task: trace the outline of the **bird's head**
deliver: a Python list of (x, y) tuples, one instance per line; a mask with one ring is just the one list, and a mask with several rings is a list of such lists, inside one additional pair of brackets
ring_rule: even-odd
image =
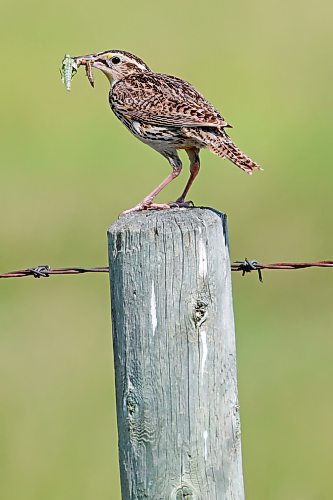
[(76, 62), (80, 65), (90, 63), (92, 67), (99, 69), (106, 75), (110, 82), (115, 82), (131, 74), (140, 72), (151, 71), (149, 67), (138, 57), (128, 52), (119, 50), (110, 50), (88, 55), (75, 57)]

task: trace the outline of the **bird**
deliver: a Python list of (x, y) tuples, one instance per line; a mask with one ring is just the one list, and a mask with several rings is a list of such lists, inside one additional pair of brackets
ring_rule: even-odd
[[(86, 69), (95, 68), (101, 71), (110, 81), (109, 101), (110, 107), (115, 115), (135, 137), (155, 150), (168, 160), (171, 167), (169, 175), (138, 204), (122, 213), (152, 209), (166, 209), (176, 206), (181, 207), (190, 205), (186, 200), (188, 192), (200, 170), (200, 150), (206, 148), (220, 157), (226, 158), (246, 173), (251, 174), (256, 170), (263, 170), (260, 165), (251, 159), (237, 147), (225, 130), (232, 127), (209, 101), (188, 82), (178, 77), (155, 72), (141, 59), (130, 52), (115, 49), (74, 57), (77, 65), (85, 65)], [(182, 193), (174, 203), (154, 203), (155, 197), (173, 180), (178, 177), (182, 169), (182, 162), (178, 154), (178, 150), (185, 150), (190, 161), (190, 175)]]

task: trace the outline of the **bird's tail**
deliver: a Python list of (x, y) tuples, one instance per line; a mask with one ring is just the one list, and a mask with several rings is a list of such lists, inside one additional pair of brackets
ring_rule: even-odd
[(224, 140), (219, 143), (215, 142), (208, 145), (208, 149), (217, 155), (221, 157), (226, 157), (233, 163), (248, 174), (252, 174), (254, 170), (263, 170), (261, 166), (251, 159), (238, 148), (227, 135)]

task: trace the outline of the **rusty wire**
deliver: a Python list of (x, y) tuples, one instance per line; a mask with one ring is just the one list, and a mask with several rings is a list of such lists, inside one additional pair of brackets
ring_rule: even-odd
[(262, 275), (262, 269), (279, 270), (291, 270), (308, 268), (313, 267), (333, 267), (333, 260), (327, 260), (315, 262), (285, 262), (266, 264), (261, 264), (254, 260), (248, 260), (247, 258), (243, 261), (236, 261), (231, 264), (231, 271), (241, 271), (243, 276), (247, 273), (254, 271), (258, 272), (259, 281), (263, 282)]
[[(254, 260), (244, 259), (246, 260), (231, 262), (231, 271), (242, 272), (242, 276), (253, 271), (259, 272), (258, 273), (259, 280), (262, 281), (262, 270), (266, 269), (273, 270), (288, 270), (301, 269), (313, 267), (323, 267), (321, 268), (333, 267), (333, 260), (327, 260), (315, 262), (285, 262), (266, 264), (262, 264)], [(51, 268), (47, 265), (33, 267), (19, 270), (0, 274), (0, 278), (10, 278), (32, 276), (36, 278), (47, 277), (54, 275), (60, 275), (92, 273), (104, 273), (109, 272), (109, 267), (81, 267)]]
[(0, 274), (0, 278), (14, 278), (19, 277), (34, 276), (35, 278), (48, 277), (52, 275), (65, 275), (72, 274), (95, 273), (109, 272), (109, 267), (95, 267), (91, 268), (79, 267), (53, 268), (55, 269), (50, 268), (48, 265), (43, 265), (15, 271)]

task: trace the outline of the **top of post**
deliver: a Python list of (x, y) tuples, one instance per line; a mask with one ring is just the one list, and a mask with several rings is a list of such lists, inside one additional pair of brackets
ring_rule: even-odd
[(111, 226), (108, 231), (111, 233), (129, 230), (133, 232), (152, 229), (161, 225), (169, 227), (177, 226), (182, 229), (197, 227), (201, 225), (206, 225), (216, 224), (216, 222), (222, 222), (225, 234), (227, 233), (226, 228), (226, 215), (212, 208), (206, 207), (191, 207), (189, 208), (174, 208), (166, 210), (150, 210), (135, 212), (120, 216)]

